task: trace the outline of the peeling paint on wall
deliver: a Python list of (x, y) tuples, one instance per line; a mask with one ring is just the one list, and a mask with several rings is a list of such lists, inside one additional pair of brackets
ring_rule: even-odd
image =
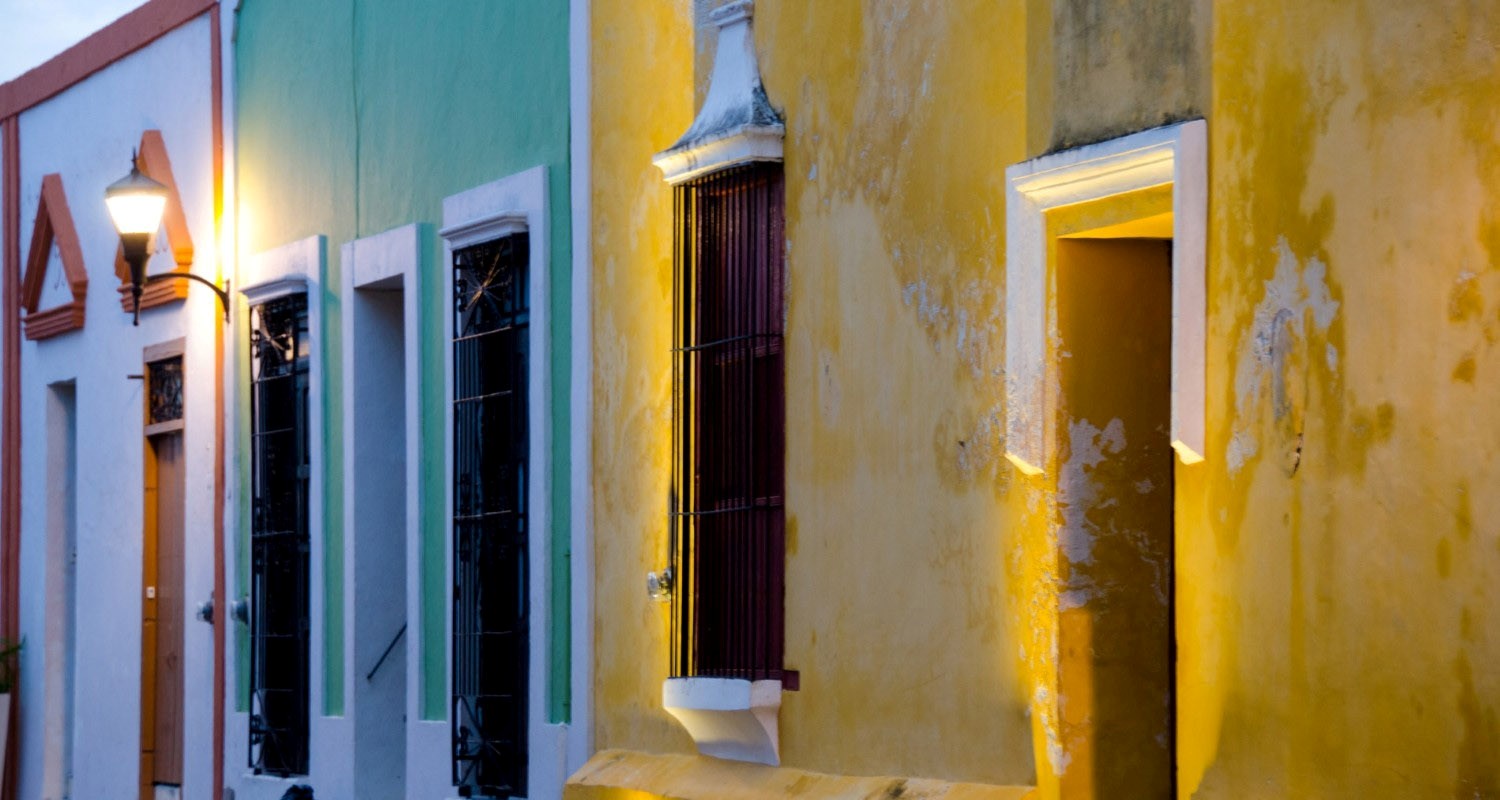
[[(1069, 426), (1070, 455), (1060, 468), (1058, 495), (1058, 506), (1060, 519), (1059, 544), (1065, 559), (1074, 564), (1091, 564), (1094, 527), (1086, 515), (1096, 505), (1097, 493), (1090, 477), (1092, 470), (1109, 455), (1117, 454), (1124, 450), (1126, 443), (1123, 420), (1115, 417), (1101, 430), (1086, 420), (1073, 420)], [(1063, 609), (1082, 605), (1087, 601), (1089, 586), (1070, 586), (1063, 594)]]
[[(1285, 390), (1276, 392), (1276, 385), (1285, 386), (1296, 378), (1287, 375), (1293, 345), (1305, 346), (1307, 338), (1326, 336), (1338, 312), (1339, 302), (1333, 299), (1326, 280), (1327, 266), (1316, 256), (1300, 261), (1283, 237), (1275, 248), (1276, 267), (1273, 276), (1263, 283), (1263, 297), (1253, 310), (1253, 321), (1242, 337), (1235, 362), (1235, 422), (1226, 454), (1226, 460), (1230, 474), (1237, 473), (1261, 448), (1254, 432), (1258, 401), (1268, 393), (1272, 394), (1272, 408), (1285, 404)], [(1325, 345), (1325, 359), (1331, 369), (1337, 368), (1338, 350), (1330, 343)], [(1275, 412), (1278, 417), (1291, 412), (1289, 408)]]

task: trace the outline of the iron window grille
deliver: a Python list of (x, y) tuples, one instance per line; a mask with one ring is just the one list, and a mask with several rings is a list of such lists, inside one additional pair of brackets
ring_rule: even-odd
[(295, 294), (252, 306), (250, 316), (252, 495), (250, 639), (252, 652), (249, 763), (254, 772), (281, 775), (306, 774), (308, 767), (309, 617), (309, 355), (307, 294)]
[(527, 788), (527, 706), (529, 649), (528, 568), (528, 419), (527, 396), (529, 359), (528, 234), (519, 233), (456, 251), (453, 257), (455, 302), (453, 353), (453, 540), (452, 709), (453, 780), (462, 796), (525, 796)]
[(784, 190), (781, 164), (741, 166), (686, 183), (675, 189), (675, 207), (672, 492), (669, 511), (677, 582), (671, 671), (674, 676), (791, 680), (783, 668), (784, 532)]
[(152, 362), (147, 367), (148, 384), (148, 404), (147, 425), (153, 425), (181, 421), (183, 417), (183, 358), (179, 355)]

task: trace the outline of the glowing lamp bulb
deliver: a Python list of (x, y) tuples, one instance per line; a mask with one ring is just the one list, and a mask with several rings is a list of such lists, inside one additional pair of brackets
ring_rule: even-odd
[(105, 195), (106, 204), (118, 233), (123, 236), (133, 234), (153, 234), (159, 229), (164, 212), (168, 191), (166, 186), (141, 173), (133, 161), (130, 174), (106, 188)]

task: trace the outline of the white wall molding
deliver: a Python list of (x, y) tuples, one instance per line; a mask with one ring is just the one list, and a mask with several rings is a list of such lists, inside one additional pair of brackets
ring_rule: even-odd
[(1205, 382), (1207, 178), (1207, 124), (1200, 119), (1037, 158), (1007, 168), (1006, 341), (1007, 457), (1027, 474), (1040, 474), (1055, 451), (1056, 382), (1046, 353), (1057, 335), (1053, 293), (1054, 277), (1048, 254), (1051, 235), (1045, 214), (1059, 207), (1170, 184), (1173, 204), (1171, 440), (1183, 463), (1203, 461), (1205, 449)]
[(593, 753), (593, 585), (592, 380), (592, 282), (591, 83), (591, 21), (590, 0), (570, 0), (570, 184), (572, 249), (570, 447), (570, 627), (571, 657), (570, 712), (565, 773), (571, 774), (583, 766)]
[[(344, 604), (346, 709), (353, 723), (353, 782), (356, 796), (436, 796), (437, 786), (446, 791), (451, 764), (445, 759), (421, 761), (412, 758), (410, 722), (400, 730), (398, 742), (371, 735), (395, 719), (420, 720), (421, 606), (421, 485), (423, 445), (421, 426), (421, 283), (425, 224), (411, 224), (346, 243), (340, 248), (343, 351), (345, 562)], [(370, 403), (390, 403), (389, 388), (365, 366), (370, 355), (357, 356), (356, 351), (364, 345), (389, 348), (388, 331), (379, 328), (392, 306), (374, 307), (370, 296), (401, 304), (401, 402), (403, 514), (391, 523), (399, 527), (402, 588), (395, 596), (383, 597), (395, 588), (383, 580), (372, 586), (365, 579), (389, 554), (379, 548), (390, 543), (362, 531), (359, 524), (381, 518), (357, 513), (365, 502), (391, 486), (370, 487), (360, 469), (361, 437), (384, 432), (382, 425), (395, 425), (390, 408)], [(386, 708), (388, 696), (366, 693), (374, 685), (364, 678), (379, 654), (400, 628), (393, 623), (373, 629), (360, 616), (387, 617), (394, 606), (407, 627), (404, 635), (379, 668), (384, 672), (401, 669), (401, 707)], [(372, 765), (382, 772), (392, 771), (405, 776), (405, 786), (391, 775), (372, 775)], [(377, 414), (374, 429), (360, 415), (361, 411)], [(374, 609), (382, 601), (390, 604), (383, 610)]]
[[(250, 304), (258, 304), (275, 297), (300, 291), (309, 291), (321, 283), (326, 261), (326, 236), (316, 235), (252, 255), (242, 273), (240, 292)], [(309, 314), (319, 298), (310, 295)]]
[[(239, 791), (251, 800), (274, 797), (295, 783), (307, 783), (332, 792), (347, 786), (347, 764), (339, 763), (337, 742), (348, 741), (345, 719), (325, 716), (325, 593), (326, 533), (324, 524), (326, 455), (324, 450), (325, 334), (323, 327), (323, 281), (326, 274), (327, 238), (316, 234), (250, 256), (240, 263), (241, 294), (250, 306), (304, 291), (307, 296), (309, 351), (308, 425), (310, 474), (308, 493), (309, 576), (309, 659), (308, 668), (309, 756), (308, 775), (288, 778), (251, 774), (243, 759), (246, 750), (230, 751), (226, 764), (226, 782), (238, 781)], [(248, 713), (226, 713), (227, 725), (240, 727), (236, 736), (226, 735), (226, 748), (232, 740), (245, 742)], [(247, 330), (238, 330), (230, 340), (243, 350), (248, 349)], [(250, 521), (244, 520), (238, 530), (248, 537)], [(241, 366), (249, 366), (248, 352), (240, 352)]]
[(674, 185), (735, 166), (755, 162), (782, 162), (784, 131), (742, 126), (720, 137), (705, 141), (689, 148), (665, 152), (656, 157), (653, 163), (661, 169), (666, 180)]
[[(452, 257), (455, 250), (525, 230), (528, 234), (529, 366), (527, 400), (531, 413), (529, 421), (528, 552), (529, 559), (530, 647), (528, 690), (528, 787), (532, 797), (560, 797), (566, 776), (567, 725), (549, 723), (547, 704), (550, 677), (551, 575), (551, 494), (552, 452), (550, 304), (551, 262), (546, 166), (539, 166), (443, 199), (442, 235), (444, 247), (443, 297), (453, 297)], [(444, 314), (445, 401), (450, 415), (453, 396), (452, 334), (453, 314)], [(452, 487), (453, 425), (445, 425), (445, 487)], [(452, 519), (452, 490), (445, 492), (446, 518)], [(452, 620), (449, 612), (445, 640), (449, 642), (451, 663)], [(448, 583), (452, 582), (451, 556), (447, 568)]]
[(711, 12), (710, 19), (719, 29), (717, 49), (709, 88), (700, 111), (689, 128), (676, 143), (652, 159), (669, 183), (675, 184), (744, 163), (783, 160), (784, 123), (770, 104), (761, 81), (751, 24), (753, 5), (752, 0), (736, 0)]
[(421, 257), (422, 224), (410, 224), (346, 243), (341, 248), (341, 265), (348, 276), (342, 290), (382, 288), (382, 284), (391, 283), (390, 289), (414, 282)]
[[(507, 212), (480, 213), (466, 221), (443, 228), (439, 233), (449, 245), (454, 250), (513, 234), (530, 230), (526, 214)], [(484, 201), (466, 200), (455, 204), (459, 214), (469, 211), (471, 203)], [(511, 198), (498, 193), (493, 202), (505, 202)], [(445, 200), (445, 219), (448, 219), (447, 206)]]

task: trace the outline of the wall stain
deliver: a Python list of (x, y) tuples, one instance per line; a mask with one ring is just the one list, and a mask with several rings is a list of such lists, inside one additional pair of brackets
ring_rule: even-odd
[(1454, 800), (1476, 800), (1500, 797), (1500, 724), (1497, 720), (1495, 708), (1482, 702), (1476, 690), (1473, 673), (1467, 652), (1461, 650), (1454, 662), (1454, 671), (1459, 683), (1458, 711), (1463, 725), (1463, 738), (1458, 749), (1457, 768), (1457, 780), (1454, 789)]
[(1466, 270), (1459, 275), (1450, 294), (1448, 309), (1448, 319), (1453, 322), (1462, 322), (1480, 315), (1483, 310), (1483, 299), (1475, 273)]
[(1209, 57), (1208, 2), (1173, 0), (1056, 0), (1052, 4), (1052, 42), (1055, 62), (1050, 150), (1057, 150), (1082, 145), (1201, 115), (1209, 98), (1207, 72), (1203, 67)]
[(1376, 409), (1375, 432), (1376, 439), (1380, 441), (1388, 440), (1394, 432), (1395, 411), (1393, 404), (1388, 401), (1379, 404)]
[(1454, 511), (1456, 529), (1461, 539), (1465, 541), (1469, 540), (1472, 535), (1474, 524), (1473, 517), (1472, 502), (1467, 481), (1460, 481), (1457, 488), (1457, 504)]
[(1453, 380), (1470, 384), (1474, 383), (1477, 367), (1475, 355), (1471, 351), (1463, 357), (1454, 368), (1451, 376)]

